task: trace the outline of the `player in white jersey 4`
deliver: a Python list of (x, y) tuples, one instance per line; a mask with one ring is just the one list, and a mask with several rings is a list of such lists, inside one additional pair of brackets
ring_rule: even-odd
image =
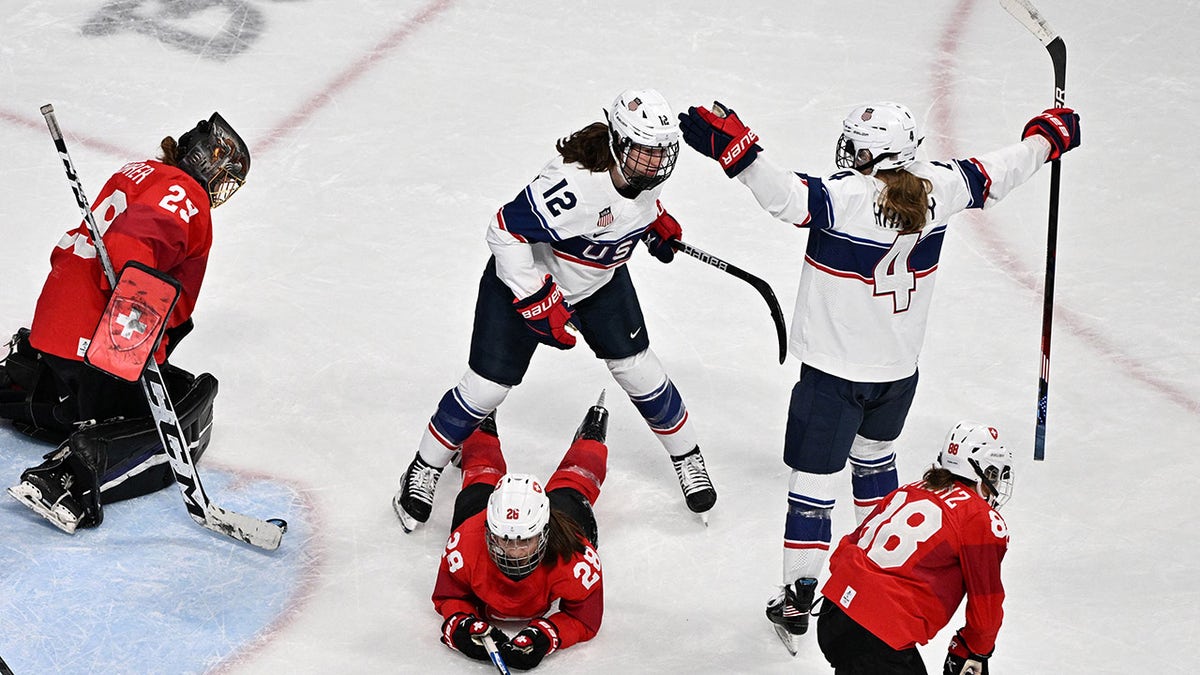
[(671, 175), (678, 155), (680, 133), (670, 107), (658, 91), (628, 89), (605, 112), (607, 122), (594, 123), (557, 142), (558, 153), (518, 195), (498, 211), (488, 227), (487, 242), (492, 254), (480, 280), (467, 372), (456, 386), (444, 394), (424, 433), (392, 504), (406, 531), (428, 520), (439, 476), (455, 451), (523, 378), (539, 343), (566, 350), (577, 343), (567, 324), (575, 327), (598, 358), (602, 359), (670, 455), (689, 509), (704, 516), (717, 499), (683, 401), (652, 349), (633, 283), (625, 265), (640, 239), (664, 263), (674, 259), (670, 241), (681, 237), (681, 226), (657, 201), (664, 181)]
[(845, 119), (835, 155), (839, 171), (825, 177), (790, 171), (772, 164), (754, 134), (731, 109), (695, 107), (680, 115), (683, 138), (694, 149), (720, 162), (727, 174), (746, 185), (763, 208), (780, 220), (809, 230), (790, 341), (790, 352), (802, 361), (800, 377), (791, 394), (783, 456), (791, 470), (784, 538), (783, 590), (768, 603), (767, 616), (792, 636), (805, 633), (816, 582), (830, 548), (834, 481), (849, 459), (858, 522), (898, 485), (892, 445), (901, 432), (918, 380), (917, 361), (923, 338), (947, 220), (964, 209), (989, 207), (1035, 174), (1042, 165), (1079, 145), (1079, 116), (1067, 107), (1048, 110), (1028, 121), (1019, 143), (967, 159), (919, 161), (916, 156), (922, 138), (911, 112), (903, 105), (887, 102), (855, 107)]

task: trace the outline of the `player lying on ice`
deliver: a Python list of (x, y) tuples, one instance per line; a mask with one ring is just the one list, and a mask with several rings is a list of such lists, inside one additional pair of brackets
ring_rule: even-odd
[[(18, 331), (10, 343), (10, 352), (0, 364), (0, 419), (10, 419), (18, 430), (40, 440), (58, 444), (41, 465), (24, 470), (19, 484), (7, 489), (13, 497), (67, 533), (102, 523), (102, 505), (147, 494), (174, 482), (141, 382), (126, 382), (85, 364), (84, 357), (113, 294), (85, 222), (64, 235), (51, 255), (51, 270), (37, 303), (31, 329)], [(115, 271), (137, 262), (178, 283), (179, 297), (165, 323), (165, 335), (154, 353), (194, 458), (199, 459), (210, 439), (217, 380), (208, 373), (195, 376), (165, 361), (193, 325), (191, 317), (201, 286), (212, 241), (211, 209), (223, 203), (245, 182), (251, 155), (240, 137), (217, 112), (176, 139), (168, 136), (161, 141), (159, 159), (128, 163), (109, 179), (98, 196), (93, 212)], [(113, 331), (135, 333), (141, 324), (115, 312)]]
[[(602, 400), (589, 411), (556, 471), (545, 485), (529, 474), (508, 473), (497, 433), (493, 412), (463, 444), (461, 460), (463, 487), (456, 500), (451, 533), (442, 557), (432, 598), (436, 611), (443, 617), (442, 642), (470, 658), (488, 662), (487, 638), (491, 640), (508, 667), (523, 670), (535, 668), (547, 654), (593, 638), (601, 625), (603, 606), (601, 567), (596, 551), (597, 527), (592, 508), (606, 474), (607, 448), (604, 444), (608, 419)], [(526, 623), (512, 638), (493, 623), (498, 621)], [(557, 600), (557, 610), (549, 612)]]

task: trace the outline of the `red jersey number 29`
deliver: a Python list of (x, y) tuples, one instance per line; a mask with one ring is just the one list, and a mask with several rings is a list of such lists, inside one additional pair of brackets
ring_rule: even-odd
[(942, 526), (942, 510), (932, 502), (922, 499), (907, 503), (908, 493), (901, 491), (895, 494), (884, 509), (864, 524), (862, 533), (856, 544), (866, 551), (867, 556), (883, 569), (902, 567), (916, 551), (920, 544), (934, 535)]
[(184, 223), (189, 223), (191, 217), (199, 213), (199, 209), (195, 206), (191, 200), (187, 198), (186, 191), (178, 185), (171, 185), (167, 193), (159, 203), (160, 207), (169, 212), (176, 213)]

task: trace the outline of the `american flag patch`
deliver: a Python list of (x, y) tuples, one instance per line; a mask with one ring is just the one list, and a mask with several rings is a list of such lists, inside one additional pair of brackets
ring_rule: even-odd
[(612, 224), (614, 219), (610, 207), (606, 207), (600, 212), (596, 227), (602, 228), (607, 227)]

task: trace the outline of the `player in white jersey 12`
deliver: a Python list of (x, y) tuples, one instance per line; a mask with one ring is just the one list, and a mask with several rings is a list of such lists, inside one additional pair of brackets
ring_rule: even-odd
[(640, 305), (626, 264), (640, 239), (664, 263), (674, 258), (671, 240), (681, 238), (681, 226), (658, 202), (663, 182), (671, 175), (678, 155), (680, 132), (670, 107), (658, 91), (629, 89), (619, 95), (605, 112), (607, 122), (594, 123), (557, 142), (558, 153), (514, 199), (500, 208), (490, 223), (486, 239), (492, 254), (479, 283), (468, 369), (459, 383), (444, 394), (421, 439), (417, 453), (404, 474), (392, 504), (406, 531), (428, 520), (439, 475), (456, 450), (522, 380), (539, 343), (567, 350), (577, 343), (571, 325), (607, 367), (670, 455), (688, 507), (703, 516), (717, 500), (683, 400), (651, 348)]
[(791, 636), (805, 633), (816, 581), (830, 549), (834, 481), (849, 459), (858, 522), (898, 485), (892, 444), (902, 430), (918, 380), (917, 360), (922, 343), (947, 220), (964, 209), (988, 207), (1030, 178), (1042, 165), (1079, 145), (1079, 116), (1067, 107), (1047, 110), (1028, 121), (1019, 143), (967, 159), (919, 161), (916, 154), (922, 138), (910, 109), (898, 103), (883, 102), (855, 107), (844, 120), (835, 155), (839, 171), (825, 177), (787, 170), (772, 164), (753, 133), (734, 112), (715, 102), (712, 110), (694, 107), (680, 116), (683, 138), (692, 148), (720, 162), (727, 174), (747, 186), (764, 210), (783, 221), (809, 230), (792, 328), (789, 351), (802, 361), (799, 380), (792, 390), (785, 435), (784, 460), (791, 469), (784, 537), (783, 589), (768, 605), (767, 616)]

